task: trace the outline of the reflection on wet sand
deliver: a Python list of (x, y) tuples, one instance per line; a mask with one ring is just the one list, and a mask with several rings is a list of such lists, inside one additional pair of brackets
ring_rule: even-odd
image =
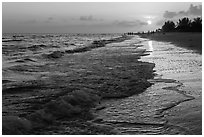
[(148, 44), (149, 48), (148, 51), (152, 51), (153, 53), (153, 47), (151, 39), (149, 42), (148, 40)]
[(152, 134), (167, 134), (171, 135), (180, 134), (202, 134), (202, 108), (201, 110), (202, 102), (201, 97), (202, 87), (201, 80), (202, 60), (201, 55), (197, 54), (193, 51), (180, 48), (166, 42), (149, 41), (145, 41), (140, 44), (144, 44), (143, 48), (147, 49), (147, 51), (152, 51), (150, 55), (142, 57), (141, 60), (144, 61), (155, 63), (155, 75), (154, 79), (148, 81), (154, 84), (150, 87), (144, 92), (138, 95), (132, 96), (124, 99), (118, 100), (106, 101), (102, 103), (105, 109), (98, 111), (99, 119), (103, 119), (98, 123), (103, 124), (107, 124), (113, 126), (118, 134), (145, 134), (143, 135)]

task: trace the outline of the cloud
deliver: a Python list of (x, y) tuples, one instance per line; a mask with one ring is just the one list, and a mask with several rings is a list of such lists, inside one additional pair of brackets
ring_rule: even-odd
[(48, 20), (50, 21), (54, 19), (53, 17), (49, 17)]
[(184, 11), (180, 11), (176, 14), (179, 16), (187, 16), (188, 14), (189, 13)]
[(45, 21), (45, 23), (50, 23), (55, 19), (52, 17), (48, 17)]
[(38, 22), (34, 19), (30, 19), (32, 20), (28, 20), (21, 22), (27, 24), (33, 24)]
[(176, 12), (172, 12), (166, 11), (165, 12), (163, 16), (165, 18), (172, 18), (178, 14)]
[(144, 16), (145, 19), (154, 19), (158, 16), (154, 16), (150, 15), (152, 16)]
[[(163, 26), (166, 21), (168, 21), (170, 20), (168, 19), (163, 19), (165, 18), (158, 20), (155, 24), (160, 27)], [(179, 20), (176, 18), (172, 18), (170, 21), (173, 21), (175, 23)]]
[(189, 14), (194, 15), (202, 15), (202, 5), (194, 6), (192, 5), (194, 4), (191, 4), (189, 9), (188, 12)]
[(164, 24), (165, 20), (161, 19), (163, 20), (158, 20), (156, 23), (157, 26), (162, 26)]
[(88, 16), (81, 16), (80, 19), (82, 21), (93, 21), (94, 19), (92, 15)]
[(91, 15), (87, 16), (80, 16), (79, 20), (82, 21), (91, 21), (89, 22), (94, 21), (103, 21), (103, 19), (99, 19), (95, 18)]
[(176, 17), (187, 16), (201, 16), (202, 14), (202, 5), (198, 5), (196, 6), (195, 4), (195, 7), (192, 3), (187, 11), (183, 11), (175, 12), (165, 11), (165, 13), (163, 15), (164, 18), (169, 19)]
[(141, 20), (127, 21), (119, 21), (117, 20), (113, 22), (113, 25), (115, 25), (123, 27), (130, 27), (141, 26), (148, 25), (147, 22), (139, 21)]

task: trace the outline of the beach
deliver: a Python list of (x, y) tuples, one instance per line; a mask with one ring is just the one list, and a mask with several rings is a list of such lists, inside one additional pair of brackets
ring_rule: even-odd
[(202, 54), (202, 33), (190, 32), (167, 32), (165, 33), (161, 33), (145, 34), (140, 34), (141, 37), (150, 39), (155, 40), (167, 42), (170, 42), (178, 46), (190, 49), (192, 49), (197, 50), (195, 51), (201, 54)]
[[(191, 44), (194, 45), (198, 44), (197, 47), (202, 47), (201, 33), (193, 34), (191, 38), (195, 43), (188, 43), (188, 39), (190, 38), (190, 33), (185, 34), (181, 33), (183, 38), (186, 36), (186, 39), (181, 39), (176, 45), (172, 39), (171, 43), (169, 39), (168, 42), (163, 41), (161, 36), (161, 42), (158, 37), (158, 39), (151, 39), (147, 44), (151, 48), (153, 52), (150, 56), (146, 56), (141, 60), (149, 62), (155, 63), (155, 68), (157, 75), (153, 80), (155, 84), (145, 91), (158, 95), (158, 94), (162, 94), (164, 100), (163, 102), (165, 110), (164, 115), (165, 119), (167, 120), (169, 125), (173, 126), (177, 126), (176, 131), (174, 128), (173, 135), (177, 132), (180, 134), (188, 134), (193, 135), (198, 134), (202, 134), (202, 57), (201, 50), (197, 48), (191, 48), (187, 47)], [(164, 94), (168, 94), (168, 97), (166, 98)], [(172, 134), (171, 129), (168, 134)], [(165, 39), (168, 39), (168, 33)], [(180, 45), (179, 42), (184, 44)], [(152, 92), (156, 90), (158, 92)], [(169, 103), (164, 103), (167, 101)]]
[(2, 2), (2, 109), (2, 135), (202, 135), (202, 2), (124, 2), (103, 2), (98, 2), (28, 2)]
[(177, 46), (169, 42), (163, 42), (161, 41), (143, 38), (139, 38), (141, 42), (141, 49), (146, 49), (147, 56), (142, 56), (139, 60), (143, 62), (155, 63), (154, 72), (154, 78), (147, 80), (154, 85), (152, 85), (140, 94), (117, 100), (113, 99), (111, 100), (103, 101), (101, 105), (104, 109), (98, 111), (98, 123), (113, 126), (117, 134), (130, 135), (201, 135), (202, 133), (202, 56), (194, 50), (192, 50)]
[(21, 60), (14, 55), (11, 56), (9, 46), (3, 47), (4, 54), (9, 54), (11, 58), (18, 61), (14, 64), (9, 61), (3, 68), (3, 92), (2, 96), (3, 128), (3, 134), (70, 135), (171, 135), (198, 135), (202, 134), (202, 79), (201, 75), (202, 65), (202, 58), (200, 53), (193, 49), (184, 48), (171, 42), (159, 41), (152, 38), (141, 38), (141, 36), (118, 36), (111, 39), (101, 40), (94, 41), (90, 44), (73, 49), (60, 47), (61, 50), (51, 47), (38, 45), (37, 51), (41, 51), (44, 48), (50, 48), (51, 52), (36, 53), (36, 45), (34, 51), (34, 56), (23, 49), (24, 53), (30, 55), (22, 59), (20, 54)]

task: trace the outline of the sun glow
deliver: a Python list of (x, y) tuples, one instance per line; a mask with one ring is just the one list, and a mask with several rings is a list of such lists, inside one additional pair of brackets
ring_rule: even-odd
[(152, 23), (153, 22), (149, 20), (147, 21), (148, 25), (151, 25)]

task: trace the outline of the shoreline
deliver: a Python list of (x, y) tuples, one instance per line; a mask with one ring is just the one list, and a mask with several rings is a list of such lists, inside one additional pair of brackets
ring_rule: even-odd
[(170, 42), (176, 45), (176, 46), (185, 48), (193, 50), (198, 53), (201, 54), (202, 54), (202, 33), (190, 32), (169, 32), (171, 33), (167, 33), (163, 34), (162, 33), (146, 34), (140, 34), (138, 35), (142, 38), (147, 38), (153, 40), (159, 41)]
[[(146, 80), (153, 77), (153, 72), (154, 64), (152, 63), (138, 61), (138, 59), (144, 53), (130, 54), (135, 51), (129, 50), (127, 44), (127, 50), (122, 44), (123, 48), (113, 46), (112, 48), (111, 44), (95, 49), (88, 52), (83, 52), (79, 54), (65, 54), (55, 61), (55, 67), (47, 65), (39, 68), (39, 72), (46, 69), (51, 73), (58, 71), (65, 75), (48, 75), (46, 79), (24, 82), (14, 86), (9, 94), (3, 91), (3, 134), (113, 134), (111, 131), (100, 126), (95, 125), (95, 123), (90, 121), (94, 119), (94, 115), (93, 111), (99, 102), (104, 99), (114, 99), (122, 98), (141, 93), (152, 85)], [(115, 43), (124, 41), (127, 39), (116, 39), (110, 43)], [(70, 128), (69, 132), (64, 129), (65, 127), (60, 123), (65, 123)], [(73, 121), (79, 121), (79, 123), (73, 123)], [(86, 125), (88, 127), (83, 127), (82, 125)], [(53, 128), (56, 131), (49, 130)], [(13, 90), (15, 93), (11, 94)], [(81, 130), (79, 132), (76, 128)]]

